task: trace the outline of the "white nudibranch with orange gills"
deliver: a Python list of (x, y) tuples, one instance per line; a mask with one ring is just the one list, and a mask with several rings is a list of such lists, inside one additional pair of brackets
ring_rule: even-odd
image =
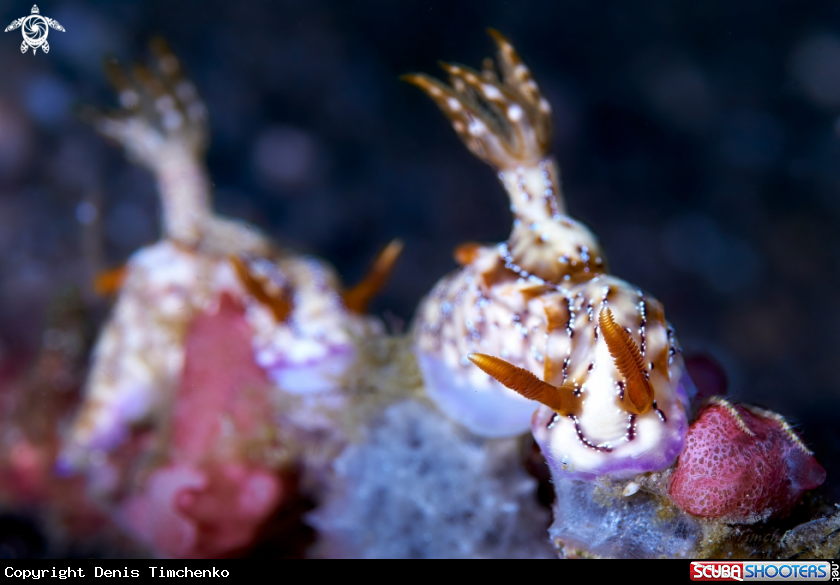
[(115, 61), (106, 62), (106, 70), (117, 91), (123, 109), (105, 114), (90, 108), (82, 113), (99, 132), (121, 144), (130, 158), (150, 171), (156, 179), (161, 201), (163, 239), (134, 253), (125, 266), (97, 280), (98, 291), (118, 293), (115, 308), (94, 349), (90, 375), (85, 386), (85, 400), (66, 439), (60, 464), (64, 467), (82, 467), (106, 454), (130, 435), (131, 428), (138, 423), (163, 421), (183, 371), (185, 335), (195, 315), (216, 311), (224, 294), (243, 306), (255, 359), (281, 392), (297, 394), (341, 393), (343, 376), (355, 358), (357, 339), (383, 332), (380, 321), (363, 315), (366, 304), (384, 282), (402, 247), (397, 240), (384, 249), (366, 280), (346, 291), (334, 270), (324, 261), (279, 250), (254, 227), (215, 214), (211, 208), (212, 186), (203, 158), (208, 144), (207, 113), (193, 85), (183, 75), (179, 61), (160, 39), (151, 45), (156, 55), (157, 72), (138, 65), (130, 78)]
[(688, 425), (689, 399), (696, 391), (685, 370), (679, 346), (658, 300), (608, 273), (606, 257), (595, 235), (585, 226), (566, 215), (556, 163), (548, 153), (551, 131), (551, 108), (511, 44), (498, 32), (490, 31), (498, 47), (498, 69), (488, 58), (481, 73), (463, 66), (444, 65), (452, 86), (422, 74), (404, 77), (425, 91), (448, 117), (460, 138), (474, 154), (495, 168), (510, 199), (514, 220), (510, 239), (496, 246), (464, 245), (455, 251), (462, 268), (441, 280), (421, 305), (415, 325), (415, 350), (429, 395), (446, 414), (483, 436), (512, 436), (531, 428), (556, 477), (591, 479), (600, 475), (629, 476), (670, 466), (681, 451)]

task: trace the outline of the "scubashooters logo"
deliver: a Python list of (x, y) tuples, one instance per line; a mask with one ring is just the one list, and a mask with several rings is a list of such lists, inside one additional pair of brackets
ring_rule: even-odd
[(819, 581), (840, 580), (838, 574), (837, 563), (825, 561), (791, 561), (769, 562), (750, 561), (728, 562), (707, 562), (695, 561), (691, 563), (690, 575), (691, 581)]
[(31, 13), (28, 17), (23, 17), (14, 21), (6, 28), (4, 32), (8, 32), (22, 27), (23, 41), (21, 45), (21, 52), (25, 54), (30, 47), (34, 55), (40, 47), (44, 53), (48, 53), (50, 48), (47, 39), (49, 27), (65, 33), (65, 30), (57, 21), (40, 15), (38, 5), (33, 5)]

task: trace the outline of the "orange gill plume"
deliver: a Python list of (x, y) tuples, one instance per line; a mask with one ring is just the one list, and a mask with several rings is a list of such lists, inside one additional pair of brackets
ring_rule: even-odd
[(458, 136), (475, 155), (497, 168), (507, 168), (518, 164), (536, 164), (546, 155), (551, 138), (552, 127), (550, 106), (540, 92), (529, 71), (513, 47), (499, 31), (488, 29), (497, 45), (500, 79), (492, 59), (485, 59), (483, 72), (478, 72), (466, 66), (441, 63), (441, 67), (449, 74), (451, 87), (425, 74), (406, 74), (400, 78), (419, 87), (432, 99), (450, 120)]
[(654, 392), (648, 380), (641, 353), (638, 347), (627, 332), (616, 323), (609, 308), (603, 308), (599, 315), (599, 326), (605, 342), (618, 370), (625, 379), (625, 383), (622, 400), (622, 407), (628, 412), (638, 415), (646, 413), (653, 407), (654, 397)]
[(150, 44), (155, 60), (156, 72), (146, 66), (138, 64), (133, 67), (129, 77), (115, 58), (106, 59), (104, 65), (106, 76), (117, 92), (122, 111), (103, 112), (91, 107), (84, 107), (80, 112), (82, 119), (91, 123), (104, 134), (126, 145), (130, 149), (137, 146), (125, 144), (129, 137), (135, 141), (143, 136), (127, 137), (127, 133), (136, 132), (137, 128), (126, 127), (125, 120), (139, 114), (149, 126), (157, 126), (156, 131), (166, 133), (175, 131), (181, 133), (179, 144), (201, 154), (206, 149), (208, 141), (206, 108), (197, 93), (195, 86), (185, 77), (179, 61), (162, 38), (154, 38)]
[(270, 309), (278, 323), (285, 322), (292, 310), (292, 299), (287, 287), (271, 285), (263, 279), (257, 278), (243, 259), (237, 255), (231, 255), (230, 260), (238, 278), (248, 293), (256, 300)]
[(581, 402), (573, 387), (565, 385), (558, 388), (543, 381), (526, 369), (515, 366), (499, 358), (479, 353), (473, 353), (466, 356), (479, 368), (505, 386), (515, 391), (530, 400), (534, 400), (549, 407), (556, 412), (564, 416), (577, 414), (580, 408)]
[(450, 86), (425, 74), (406, 75), (403, 79), (421, 88), (449, 118), (460, 138), (474, 154), (495, 168), (499, 179), (508, 193), (515, 222), (503, 258), (509, 268), (525, 278), (533, 276), (551, 283), (567, 285), (589, 279), (607, 270), (605, 258), (597, 239), (585, 226), (567, 216), (561, 190), (560, 177), (555, 161), (548, 153), (552, 130), (551, 108), (541, 93), (530, 72), (510, 43), (499, 32), (490, 30), (498, 48), (498, 62), (486, 59), (482, 73), (461, 65), (442, 64), (450, 79)]
[(400, 239), (394, 239), (378, 254), (367, 274), (359, 283), (343, 292), (342, 296), (346, 306), (349, 310), (359, 314), (364, 314), (368, 304), (372, 299), (385, 285), (392, 271), (395, 264), (402, 252), (404, 245)]
[(106, 75), (117, 92), (121, 109), (104, 111), (91, 107), (83, 107), (79, 112), (82, 119), (92, 125), (98, 132), (122, 145), (132, 161), (155, 174), (161, 197), (164, 235), (169, 239), (191, 249), (197, 247), (203, 239), (212, 214), (210, 203), (212, 185), (202, 157), (209, 143), (206, 109), (195, 88), (184, 76), (178, 60), (160, 38), (151, 43), (155, 61), (153, 68), (137, 65), (127, 74), (115, 59), (105, 60)]

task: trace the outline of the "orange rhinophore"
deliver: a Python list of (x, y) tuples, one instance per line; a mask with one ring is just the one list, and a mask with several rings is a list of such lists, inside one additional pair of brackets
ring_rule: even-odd
[(287, 290), (281, 287), (277, 292), (269, 292), (264, 285), (264, 284), (254, 277), (246, 263), (238, 255), (231, 255), (230, 260), (234, 268), (239, 279), (250, 295), (254, 297), (257, 301), (270, 308), (278, 323), (284, 322), (288, 317), (292, 309), (292, 303)]
[(482, 245), (476, 242), (466, 242), (459, 245), (454, 249), (453, 254), (454, 259), (462, 266), (466, 266), (472, 263), (477, 257)]
[(364, 314), (370, 301), (385, 285), (395, 264), (403, 249), (404, 245), (400, 239), (393, 239), (377, 256), (366, 276), (356, 285), (346, 290), (342, 294), (346, 307), (351, 311), (360, 314)]
[(93, 284), (94, 290), (98, 295), (109, 296), (115, 294), (121, 289), (127, 275), (127, 268), (125, 264), (121, 266), (110, 270), (103, 271), (97, 274)]
[(515, 366), (499, 358), (479, 353), (473, 353), (466, 356), (479, 368), (505, 386), (515, 391), (528, 399), (538, 401), (564, 416), (576, 414), (580, 405), (580, 398), (574, 393), (575, 389), (566, 385), (556, 387), (543, 381), (526, 369)]
[(599, 314), (599, 324), (603, 337), (619, 371), (625, 379), (625, 384), (622, 402), (623, 408), (629, 412), (638, 415), (646, 413), (652, 408), (654, 400), (654, 392), (647, 378), (642, 356), (638, 347), (627, 332), (615, 323), (611, 310), (605, 307)]

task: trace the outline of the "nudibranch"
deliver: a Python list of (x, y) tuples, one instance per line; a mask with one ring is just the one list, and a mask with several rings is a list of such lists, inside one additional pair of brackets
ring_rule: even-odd
[(664, 469), (674, 463), (684, 445), (692, 396), (697, 392), (685, 369), (679, 345), (659, 300), (607, 272), (607, 259), (596, 237), (587, 227), (566, 215), (556, 163), (548, 153), (551, 131), (551, 108), (511, 44), (498, 32), (490, 31), (498, 46), (499, 75), (489, 59), (481, 73), (460, 65), (442, 65), (450, 76), (451, 87), (425, 75), (410, 75), (407, 80), (423, 89), (450, 119), (457, 134), (473, 153), (496, 169), (510, 199), (514, 225), (509, 240), (496, 246), (464, 245), (455, 252), (464, 267), (443, 279), (421, 305), (415, 327), (415, 351), (430, 396), (444, 412), (482, 436), (504, 436), (524, 432), (530, 426), (556, 478), (593, 479), (599, 476), (630, 477), (642, 472)]
[(354, 288), (344, 291), (334, 270), (321, 260), (278, 250), (252, 226), (214, 214), (211, 207), (211, 182), (203, 159), (208, 143), (207, 114), (193, 84), (184, 77), (178, 60), (161, 40), (153, 42), (158, 73), (138, 65), (129, 78), (115, 61), (106, 63), (106, 71), (117, 90), (122, 111), (104, 114), (90, 109), (84, 114), (99, 132), (122, 145), (130, 159), (152, 172), (156, 179), (162, 208), (162, 240), (133, 254), (124, 269), (98, 281), (99, 289), (120, 288), (115, 308), (96, 345), (82, 407), (67, 439), (61, 463), (73, 466), (112, 448), (124, 438), (132, 424), (155, 418), (171, 402), (184, 366), (184, 340), (190, 323), (196, 314), (213, 314), (224, 293), (243, 305), (252, 334), (251, 341), (256, 361), (283, 392), (295, 393), (322, 393), (340, 389), (343, 372), (353, 360), (356, 339), (382, 329), (379, 322), (361, 314), (368, 299), (383, 282), (400, 249), (399, 243), (392, 243), (379, 258), (370, 277)]

